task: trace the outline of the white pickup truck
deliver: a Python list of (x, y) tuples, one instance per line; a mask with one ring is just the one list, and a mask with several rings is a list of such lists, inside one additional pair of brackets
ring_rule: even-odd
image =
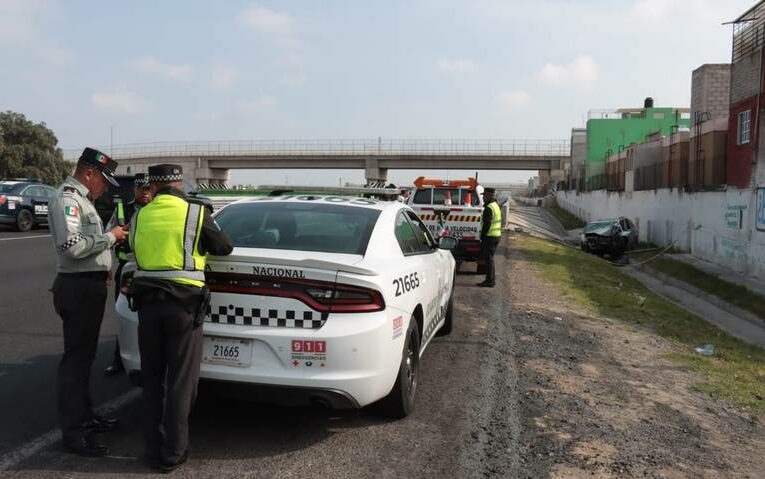
[(416, 189), (406, 202), (419, 216), (434, 237), (449, 235), (458, 239), (458, 246), (451, 251), (455, 258), (459, 262), (467, 261), (476, 262), (478, 272), (482, 272), (484, 267), (480, 257), (480, 239), (481, 217), (483, 210), (482, 187), (475, 178), (469, 178), (465, 180), (452, 180), (430, 179), (419, 177), (413, 182)]

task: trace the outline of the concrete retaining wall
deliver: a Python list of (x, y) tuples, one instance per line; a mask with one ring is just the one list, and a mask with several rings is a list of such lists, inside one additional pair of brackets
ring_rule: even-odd
[(752, 189), (730, 189), (724, 192), (685, 193), (676, 189), (668, 189), (628, 192), (611, 192), (599, 191), (584, 193), (560, 191), (555, 194), (560, 206), (584, 220), (625, 216), (633, 220), (639, 228), (640, 241), (665, 246), (677, 241), (677, 247), (705, 260), (725, 266), (741, 273), (765, 279), (765, 232), (758, 231), (755, 226), (756, 204), (756, 195)]

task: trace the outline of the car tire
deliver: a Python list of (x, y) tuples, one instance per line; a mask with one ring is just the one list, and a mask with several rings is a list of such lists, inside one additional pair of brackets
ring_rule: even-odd
[(453, 324), (454, 295), (454, 282), (453, 284), (446, 310), (444, 322), (442, 326), (438, 331), (436, 335), (439, 336), (447, 336), (452, 332)]
[(31, 230), (34, 225), (34, 217), (30, 211), (26, 209), (21, 209), (18, 213), (16, 219), (16, 229), (21, 232), (27, 232)]
[(419, 370), (419, 359), (420, 337), (416, 318), (411, 316), (407, 330), (398, 374), (393, 389), (380, 403), (382, 415), (394, 419), (400, 419), (409, 415), (414, 409)]

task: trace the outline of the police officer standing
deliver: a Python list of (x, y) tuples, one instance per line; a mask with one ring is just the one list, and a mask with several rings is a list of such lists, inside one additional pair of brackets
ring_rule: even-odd
[(64, 343), (64, 353), (59, 364), (58, 385), (58, 409), (62, 435), (62, 445), (66, 450), (83, 455), (100, 456), (109, 453), (107, 448), (93, 440), (92, 433), (109, 431), (116, 428), (118, 420), (98, 416), (94, 412), (89, 388), (91, 367), (95, 357), (107, 294), (107, 282), (112, 263), (111, 248), (125, 240), (127, 232), (119, 226), (105, 233), (99, 216), (92, 202), (108, 189), (107, 182), (118, 187), (113, 173), (118, 164), (103, 153), (86, 147), (79, 159), (73, 176), (67, 177), (49, 204), (48, 221), (57, 254), (57, 275), (52, 288), (55, 309), (62, 319)]
[[(152, 198), (152, 194), (149, 185), (148, 179), (145, 173), (137, 173), (134, 177), (133, 200), (125, 204), (120, 197), (115, 197), (117, 203), (111, 218), (107, 225), (107, 229), (117, 226), (124, 226), (130, 223), (135, 214), (144, 206), (150, 202)], [(129, 259), (128, 256), (131, 252), (128, 241), (114, 247), (118, 262), (118, 266), (115, 274), (114, 285), (114, 298), (116, 302), (120, 292), (121, 286), (122, 269)], [(104, 374), (108, 376), (112, 376), (120, 374), (125, 371), (120, 352), (119, 342), (116, 338), (115, 343), (114, 358), (111, 364), (105, 369)]]
[(149, 180), (156, 197), (137, 214), (131, 227), (130, 242), (138, 266), (131, 285), (130, 294), (139, 316), (139, 345), (143, 385), (145, 433), (148, 458), (152, 465), (168, 473), (187, 461), (189, 453), (188, 417), (196, 396), (202, 352), (202, 323), (209, 301), (209, 291), (203, 281), (207, 254), (229, 255), (233, 248), (228, 235), (220, 231), (207, 210), (202, 205), (188, 202), (182, 191), (182, 168), (176, 165), (149, 166)]
[(481, 245), (481, 256), (485, 264), (486, 272), (486, 276), (483, 282), (477, 285), (481, 287), (495, 287), (495, 273), (494, 256), (502, 234), (501, 229), (501, 210), (495, 198), (495, 188), (485, 188), (483, 192), (484, 208), (482, 215), (480, 243)]

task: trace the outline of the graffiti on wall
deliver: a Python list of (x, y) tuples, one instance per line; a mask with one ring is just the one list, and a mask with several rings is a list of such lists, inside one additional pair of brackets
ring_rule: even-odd
[(742, 242), (728, 238), (720, 238), (720, 244), (722, 256), (727, 257), (732, 259), (744, 257), (746, 256), (746, 245)]
[(729, 205), (726, 210), (724, 218), (727, 228), (732, 229), (742, 229), (743, 225), (743, 221), (744, 211), (748, 207), (745, 205)]
[(756, 214), (756, 229), (760, 231), (765, 231), (765, 188), (758, 188), (757, 190), (756, 205), (757, 203)]

